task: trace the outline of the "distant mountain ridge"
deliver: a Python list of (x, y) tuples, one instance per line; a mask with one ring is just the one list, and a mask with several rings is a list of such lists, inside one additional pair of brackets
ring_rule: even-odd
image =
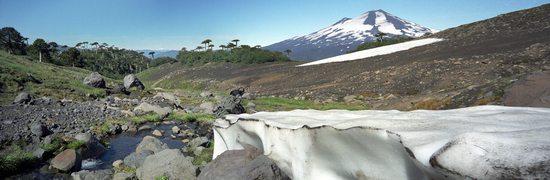
[(298, 36), (264, 47), (265, 49), (282, 52), (288, 49), (291, 49), (290, 57), (295, 60), (304, 60), (308, 61), (321, 59), (343, 54), (348, 51), (355, 49), (359, 45), (365, 42), (371, 42), (376, 40), (375, 35), (381, 32), (385, 33), (390, 37), (400, 36), (407, 37), (418, 37), (428, 33), (433, 33), (437, 31), (400, 18), (382, 10), (374, 10), (362, 14), (354, 18), (343, 18), (330, 26), (304, 36)]
[(150, 52), (155, 52), (154, 56), (155, 58), (160, 57), (167, 57), (176, 58), (177, 55), (179, 51), (177, 50), (135, 50), (138, 52), (144, 52), (144, 56), (145, 55), (149, 57), (151, 56), (147, 54)]

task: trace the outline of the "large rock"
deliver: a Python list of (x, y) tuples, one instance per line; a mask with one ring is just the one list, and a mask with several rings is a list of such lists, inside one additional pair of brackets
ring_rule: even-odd
[(124, 87), (124, 84), (117, 84), (115, 85), (114, 85), (111, 92), (113, 93), (124, 94), (129, 94), (128, 90), (127, 92), (125, 85)]
[(154, 154), (154, 152), (149, 150), (140, 150), (140, 152), (133, 152), (127, 156), (125, 157), (123, 161), (125, 165), (136, 168), (138, 168), (142, 166), (144, 161), (147, 156)]
[(97, 72), (94, 72), (85, 77), (85, 78), (83, 82), (86, 85), (98, 88), (105, 88), (106, 86), (105, 80), (104, 79), (102, 75)]
[(13, 102), (14, 104), (18, 104), (27, 103), (31, 101), (32, 99), (31, 95), (25, 92), (20, 92), (22, 93), (19, 93), (16, 97)]
[(218, 156), (218, 157), (205, 166), (198, 178), (200, 180), (207, 180), (228, 179), (232, 180), (247, 179), (258, 179), (281, 180), (291, 180), (281, 169), (280, 170), (274, 162), (257, 149), (249, 145), (243, 150), (232, 150), (226, 151)]
[(79, 152), (82, 156), (84, 159), (93, 158), (100, 156), (102, 154), (107, 151), (107, 148), (102, 145), (99, 140), (89, 133), (81, 133), (77, 135), (76, 134), (75, 139), (78, 140), (82, 141), (86, 144), (85, 148), (82, 148)]
[(203, 97), (213, 97), (214, 95), (210, 92), (208, 91), (204, 91), (200, 93), (200, 96)]
[(181, 107), (180, 103), (180, 99), (173, 93), (163, 92), (159, 92), (152, 98), (161, 98), (166, 100), (175, 107)]
[(45, 160), (46, 159), (48, 154), (44, 149), (40, 148), (36, 148), (32, 153), (34, 157), (36, 157), (41, 160)]
[(211, 114), (212, 113), (216, 110), (215, 107), (214, 103), (210, 102), (205, 102), (201, 104), (200, 105), (199, 107), (203, 113), (207, 113)]
[(117, 173), (113, 176), (113, 180), (132, 180), (136, 179), (135, 174), (131, 173), (127, 173), (121, 172), (123, 173)]
[(56, 156), (50, 162), (51, 166), (61, 171), (65, 172), (76, 171), (80, 170), (81, 166), (82, 160), (81, 156), (75, 150), (71, 149), (67, 149)]
[(158, 139), (154, 137), (150, 136), (145, 136), (138, 146), (136, 147), (136, 151), (134, 152), (138, 153), (146, 151), (153, 151), (151, 152), (157, 153), (163, 150), (168, 149), (168, 146), (164, 143), (162, 142)]
[(157, 105), (152, 105), (146, 102), (142, 102), (139, 106), (135, 107), (133, 111), (137, 114), (150, 112), (154, 112), (160, 116), (162, 118), (166, 117), (170, 113), (172, 112), (172, 109), (168, 107), (161, 107)]
[(31, 129), (31, 133), (32, 133), (37, 136), (39, 137), (43, 137), (47, 135), (48, 131), (47, 129), (42, 123), (38, 122), (34, 122), (33, 124), (32, 122), (30, 129)]
[(142, 82), (133, 74), (129, 74), (124, 77), (124, 87), (128, 90), (133, 87), (135, 87), (140, 90), (146, 89), (145, 88)]
[(77, 172), (72, 173), (71, 175), (73, 179), (74, 180), (111, 180), (113, 175), (113, 170), (109, 169), (105, 169), (103, 170), (96, 170), (94, 171), (84, 170)]
[(241, 114), (246, 112), (245, 108), (242, 106), (241, 101), (241, 97), (239, 96), (228, 96), (224, 98), (218, 106), (215, 111), (217, 117), (221, 117), (227, 114)]
[(177, 149), (167, 149), (153, 155), (147, 157), (142, 167), (137, 169), (136, 174), (139, 179), (155, 179), (156, 177), (163, 176), (167, 177), (171, 180), (185, 180), (196, 179), (196, 167), (192, 164), (193, 158), (191, 157), (185, 157), (181, 151)]

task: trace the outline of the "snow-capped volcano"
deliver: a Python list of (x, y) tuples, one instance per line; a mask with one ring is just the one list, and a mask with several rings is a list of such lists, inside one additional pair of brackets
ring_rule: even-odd
[(291, 58), (297, 60), (315, 60), (340, 55), (346, 52), (354, 49), (359, 45), (365, 42), (371, 42), (376, 40), (375, 35), (381, 32), (386, 33), (389, 38), (397, 36), (410, 37), (418, 37), (428, 33), (432, 33), (436, 31), (434, 30), (400, 18), (382, 10), (374, 10), (362, 14), (354, 18), (344, 18), (328, 27), (304, 36), (299, 36), (276, 43), (265, 47), (266, 49), (283, 52), (288, 49), (292, 51), (290, 54)]

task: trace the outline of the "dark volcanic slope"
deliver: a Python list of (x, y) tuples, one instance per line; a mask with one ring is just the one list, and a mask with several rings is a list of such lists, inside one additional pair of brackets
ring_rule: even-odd
[[(550, 4), (534, 8), (510, 13), (486, 20), (464, 25), (443, 31), (431, 36), (446, 39), (445, 41), (392, 54), (354, 61), (303, 67), (295, 67), (296, 64), (275, 64), (253, 65), (218, 64), (177, 71), (177, 76), (183, 76), (190, 79), (211, 79), (248, 87), (253, 91), (263, 95), (302, 96), (312, 99), (340, 98), (347, 95), (358, 95), (374, 107), (407, 109), (416, 108), (449, 108), (491, 103), (500, 103), (505, 88), (515, 81), (550, 64)], [(419, 106), (429, 98), (436, 99), (436, 107)], [(392, 93), (391, 100), (386, 98)]]

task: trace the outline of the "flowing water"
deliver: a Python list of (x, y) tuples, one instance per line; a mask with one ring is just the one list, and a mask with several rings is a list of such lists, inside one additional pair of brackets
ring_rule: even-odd
[(173, 139), (170, 137), (171, 129), (174, 125), (160, 124), (154, 128), (150, 130), (144, 130), (134, 134), (128, 133), (122, 133), (110, 139), (110, 144), (107, 151), (100, 156), (96, 159), (89, 159), (83, 160), (82, 165), (82, 169), (90, 170), (103, 169), (107, 169), (112, 168), (112, 163), (117, 160), (123, 160), (126, 156), (135, 151), (136, 147), (142, 140), (144, 136), (151, 135), (154, 129), (163, 130), (164, 132), (163, 136), (158, 139), (167, 144), (169, 148), (174, 149), (181, 149), (184, 145), (180, 138)]
[[(130, 133), (124, 132), (110, 138), (109, 140), (110, 144), (106, 152), (96, 159), (87, 159), (82, 161), (82, 170), (89, 170), (108, 169), (112, 168), (112, 163), (117, 160), (123, 160), (126, 156), (135, 151), (137, 146), (145, 136), (152, 135), (152, 130), (164, 130), (163, 137), (157, 138), (168, 145), (169, 148), (174, 149), (180, 149), (184, 147), (184, 144), (179, 137), (174, 139), (170, 138), (171, 132), (171, 128), (175, 125), (171, 124), (159, 124), (157, 125), (149, 124), (152, 128), (148, 130), (143, 130), (136, 133)], [(6, 179), (70, 179), (70, 174), (57, 173), (48, 169), (47, 164), (43, 163), (41, 168), (32, 169), (28, 172), (12, 176)], [(195, 127), (191, 124), (186, 124), (189, 126)]]

